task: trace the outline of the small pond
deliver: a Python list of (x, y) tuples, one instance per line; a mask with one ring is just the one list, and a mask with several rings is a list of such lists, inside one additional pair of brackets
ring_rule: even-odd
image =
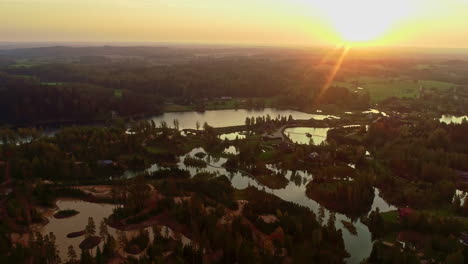
[[(56, 204), (59, 210), (73, 209), (80, 213), (72, 217), (61, 219), (56, 219), (51, 214), (48, 218), (49, 223), (42, 228), (41, 233), (44, 235), (48, 234), (52, 231), (56, 237), (58, 249), (59, 250), (62, 261), (67, 259), (68, 246), (72, 245), (77, 253), (78, 256), (80, 251), (79, 244), (83, 241), (84, 236), (73, 238), (67, 238), (67, 234), (72, 232), (83, 231), (88, 222), (88, 217), (93, 217), (95, 224), (97, 228), (96, 232), (99, 233), (98, 228), (101, 221), (112, 214), (113, 208), (116, 206), (109, 204), (99, 204), (76, 200), (58, 200)], [(115, 229), (109, 227), (108, 229), (110, 234), (117, 238)]]
[(326, 141), (328, 132), (331, 128), (323, 128), (303, 127), (296, 127), (292, 128), (286, 128), (283, 133), (291, 140), (295, 143), (302, 144), (308, 144), (319, 145)]
[(361, 113), (368, 114), (382, 114), (384, 116), (389, 116), (386, 113), (376, 109), (370, 109), (366, 111), (364, 111)]
[[(79, 200), (74, 200), (63, 199), (56, 201), (57, 209), (54, 213), (60, 210), (72, 209), (77, 211), (80, 213), (68, 218), (58, 219), (54, 218), (52, 213), (48, 218), (49, 223), (44, 226), (41, 230), (41, 234), (45, 235), (53, 232), (56, 237), (56, 241), (62, 262), (66, 262), (67, 258), (68, 247), (72, 244), (79, 257), (80, 253), (79, 244), (84, 240), (84, 236), (73, 238), (68, 238), (67, 235), (72, 232), (83, 231), (88, 222), (88, 218), (92, 216), (96, 226), (96, 234), (99, 234), (99, 227), (100, 223), (104, 218), (108, 218), (112, 213), (116, 205), (108, 204), (102, 204), (87, 202)], [(176, 237), (171, 229), (165, 226), (161, 226), (160, 234), (165, 237)], [(124, 233), (129, 239), (137, 235), (139, 231), (137, 230), (124, 231)], [(108, 231), (116, 240), (118, 237), (117, 230), (109, 226), (108, 227)], [(181, 234), (180, 238), (183, 244), (187, 245), (190, 244), (190, 240)], [(150, 228), (146, 228), (150, 235), (150, 241), (152, 241), (154, 237), (153, 230)], [(129, 255), (120, 250), (120, 253), (125, 256)], [(94, 255), (96, 248), (91, 251)], [(103, 242), (99, 245), (102, 247)]]
[(460, 205), (463, 206), (465, 202), (467, 197), (468, 197), (468, 192), (463, 192), (465, 191), (459, 190), (457, 189), (454, 196), (454, 199), (456, 195), (457, 196), (460, 198)]
[(468, 121), (468, 117), (467, 115), (463, 116), (445, 115), (444, 115), (438, 120), (441, 122), (448, 124), (461, 124), (463, 120), (464, 120)]
[(245, 139), (246, 137), (245, 132), (235, 132), (231, 133), (223, 134), (219, 135), (219, 138), (222, 140), (228, 140)]
[(234, 155), (238, 155), (239, 153), (238, 149), (234, 146), (230, 145), (232, 146), (227, 147), (223, 152), (223, 153), (228, 154)]

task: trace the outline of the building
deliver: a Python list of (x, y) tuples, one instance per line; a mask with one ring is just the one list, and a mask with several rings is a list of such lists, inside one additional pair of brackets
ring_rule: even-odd
[(313, 160), (314, 161), (318, 161), (320, 157), (319, 153), (315, 152), (313, 152), (309, 154), (309, 159)]
[(110, 166), (115, 165), (114, 161), (112, 160), (99, 160), (98, 163), (99, 165), (104, 166)]
[(456, 172), (459, 177), (460, 181), (462, 181), (464, 183), (468, 183), (468, 172), (466, 171), (459, 171), (457, 170)]
[(466, 246), (468, 246), (468, 233), (462, 233), (459, 240), (460, 242), (461, 243)]
[(412, 213), (413, 215), (414, 210), (412, 208), (408, 208), (409, 207), (405, 208), (399, 208), (398, 211), (400, 219), (409, 217)]
[(412, 250), (416, 250), (416, 248), (420, 248), (423, 247), (424, 243), (427, 239), (425, 235), (421, 233), (413, 231), (402, 231), (398, 233), (397, 240), (402, 246), (403, 248), (407, 248)]
[(118, 117), (118, 113), (115, 111), (111, 111), (110, 113), (111, 119), (117, 119)]

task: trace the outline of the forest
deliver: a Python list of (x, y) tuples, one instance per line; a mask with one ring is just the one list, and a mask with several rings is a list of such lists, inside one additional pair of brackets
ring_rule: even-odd
[[(455, 94), (461, 98), (454, 105), (448, 106), (453, 111), (461, 112), (466, 109), (466, 80), (462, 78), (468, 70), (468, 63), (462, 61), (422, 58), (415, 55), (411, 59), (393, 58), (389, 55), (361, 58), (352, 54), (343, 64), (333, 83), (327, 84), (328, 74), (335, 65), (336, 59), (333, 53), (328, 60), (322, 60), (319, 51), (272, 50), (266, 49), (231, 51), (231, 55), (219, 56), (224, 50), (201, 50), (208, 55), (199, 58), (194, 55), (199, 50), (151, 48), (76, 48), (52, 47), (45, 50), (40, 49), (6, 50), (0, 58), (0, 89), (1, 110), (0, 122), (17, 124), (79, 122), (108, 119), (115, 113), (122, 117), (129, 117), (155, 115), (164, 111), (164, 105), (196, 105), (194, 109), (203, 110), (210, 101), (219, 98), (259, 99), (277, 107), (294, 108), (310, 111), (319, 107), (337, 111), (339, 109), (365, 109), (373, 103), (394, 97), (413, 99), (420, 90), (425, 102), (445, 104), (446, 98)], [(253, 107), (240, 100), (233, 107)], [(171, 58), (161, 64), (161, 57)], [(364, 90), (354, 90), (360, 86), (368, 87)], [(411, 104), (419, 104), (412, 99)]]

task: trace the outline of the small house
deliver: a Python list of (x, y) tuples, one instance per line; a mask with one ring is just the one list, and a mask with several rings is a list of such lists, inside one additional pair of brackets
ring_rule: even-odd
[(402, 246), (404, 248), (408, 248), (412, 250), (416, 250), (416, 248), (420, 248), (423, 247), (425, 241), (427, 240), (425, 235), (421, 233), (413, 231), (408, 230), (406, 231), (402, 231), (398, 233), (397, 240)]
[(314, 161), (318, 161), (320, 157), (319, 153), (315, 152), (311, 152), (313, 153), (310, 153), (308, 157), (310, 157), (308, 158)]
[(400, 219), (409, 217), (414, 211), (412, 208), (408, 208), (409, 207), (405, 208), (399, 208), (398, 211)]
[(114, 161), (112, 160), (99, 160), (98, 163), (100, 166), (111, 166), (115, 165)]
[(8, 188), (10, 187), (2, 189), (1, 188), (1, 193), (3, 196), (7, 196), (13, 192), (12, 188)]
[(468, 233), (462, 233), (459, 240), (460, 242), (461, 243), (466, 246), (468, 246)]
[(468, 183), (468, 172), (466, 171), (459, 171), (457, 170), (456, 172), (461, 182), (462, 181), (464, 183)]

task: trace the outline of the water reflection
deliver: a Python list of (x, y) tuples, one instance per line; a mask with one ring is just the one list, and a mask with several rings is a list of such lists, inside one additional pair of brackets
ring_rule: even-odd
[(336, 116), (317, 114), (312, 114), (291, 110), (282, 110), (270, 108), (266, 108), (262, 110), (248, 110), (244, 109), (234, 110), (214, 110), (202, 112), (175, 112), (165, 113), (159, 116), (150, 118), (157, 124), (163, 121), (170, 125), (172, 124), (173, 120), (177, 119), (179, 122), (179, 129), (196, 129), (196, 123), (200, 124), (202, 127), (205, 122), (214, 127), (220, 127), (244, 125), (246, 117), (271, 116), (271, 118), (275, 118), (279, 115), (289, 117), (290, 114), (295, 119), (310, 119), (323, 120), (329, 118), (340, 118)]
[[(244, 189), (250, 186), (274, 195), (285, 201), (291, 202), (308, 208), (318, 216), (321, 205), (314, 200), (310, 199), (306, 194), (306, 185), (313, 179), (313, 175), (305, 171), (294, 171), (278, 169), (275, 165), (270, 164), (266, 167), (274, 172), (283, 174), (289, 181), (285, 187), (280, 189), (272, 189), (261, 184), (257, 180), (246, 173), (238, 171), (231, 172), (222, 167), (226, 163), (227, 159), (221, 157), (213, 158), (202, 148), (196, 148), (186, 154), (192, 156), (199, 152), (203, 152), (207, 154), (203, 159), (210, 165), (205, 168), (197, 168), (186, 166), (184, 163), (185, 155), (180, 157), (180, 161), (177, 165), (178, 168), (188, 171), (192, 177), (201, 172), (208, 172), (217, 175), (225, 175), (230, 179), (232, 186), (236, 189)], [(351, 257), (347, 259), (347, 263), (359, 263), (370, 255), (372, 249), (373, 243), (369, 229), (360, 220), (354, 221), (345, 215), (336, 213), (336, 227), (343, 230), (343, 236), (346, 250), (350, 253)], [(392, 211), (397, 209), (393, 206), (388, 204), (380, 195), (380, 191), (374, 187), (374, 198), (371, 211), (377, 208), (382, 212)], [(342, 220), (353, 222), (357, 232), (356, 236), (352, 234), (343, 226)], [(146, 171), (150, 173), (163, 168), (155, 164)], [(324, 221), (326, 222), (331, 212), (325, 209), (325, 216)]]
[[(73, 200), (59, 200), (57, 203), (58, 210), (74, 209), (80, 213), (70, 218), (58, 219), (54, 218), (52, 215), (48, 217), (49, 223), (43, 227), (41, 231), (44, 235), (53, 232), (57, 240), (57, 245), (60, 252), (60, 256), (63, 260), (67, 260), (67, 250), (70, 245), (72, 245), (76, 252), (80, 252), (79, 245), (83, 240), (84, 236), (73, 238), (67, 238), (66, 236), (70, 233), (84, 230), (88, 222), (88, 217), (93, 217), (95, 223), (97, 227), (102, 220), (112, 214), (113, 208), (116, 206), (109, 204), (99, 204)], [(110, 234), (116, 238), (116, 230), (112, 228), (108, 228)]]
[[(88, 218), (92, 216), (96, 226), (96, 233), (99, 234), (99, 225), (102, 220), (109, 217), (112, 213), (115, 205), (107, 204), (99, 204), (76, 200), (57, 200), (57, 210), (73, 209), (80, 213), (70, 218), (56, 219), (51, 215), (48, 217), (49, 223), (42, 228), (41, 233), (45, 235), (53, 232), (56, 237), (56, 242), (62, 261), (68, 260), (67, 252), (70, 245), (72, 245), (76, 252), (80, 252), (79, 244), (84, 240), (84, 236), (69, 238), (66, 235), (72, 232), (82, 231), (88, 223)], [(189, 245), (192, 241), (183, 235), (176, 235), (168, 226), (160, 226), (160, 235), (164, 237), (179, 238), (184, 245)], [(131, 230), (127, 231), (124, 231), (125, 236), (130, 239), (138, 235), (139, 230)], [(116, 240), (118, 237), (117, 230), (109, 226), (108, 227), (108, 231)], [(149, 232), (150, 238), (150, 242), (152, 242), (154, 238), (154, 234), (152, 228), (148, 227), (146, 228), (142, 228)], [(120, 254), (124, 257), (130, 256), (121, 249), (119, 250)], [(96, 247), (90, 253), (95, 254)], [(103, 241), (101, 241), (100, 246), (103, 246)]]
[(462, 120), (468, 121), (468, 116), (458, 116), (448, 115), (444, 115), (438, 120), (441, 122), (448, 124), (460, 124), (464, 121)]
[(457, 197), (460, 199), (460, 206), (463, 206), (465, 202), (467, 197), (468, 197), (468, 192), (467, 192), (460, 190), (457, 189), (454, 196), (452, 200), (454, 200), (456, 196)]
[(222, 152), (226, 154), (237, 155), (239, 154), (239, 152), (236, 147), (231, 145), (231, 146), (228, 147)]
[(382, 114), (384, 116), (389, 116), (386, 113), (376, 109), (370, 109), (366, 111), (364, 111), (361, 113), (368, 114)]
[[(295, 119), (310, 119), (323, 120), (329, 118), (339, 119), (340, 117), (331, 115), (317, 114), (310, 114), (293, 110), (282, 110), (270, 108), (266, 108), (262, 110), (250, 110), (242, 109), (236, 110), (232, 109), (228, 110), (213, 110), (202, 112), (188, 111), (190, 112), (174, 112), (164, 113), (161, 115), (152, 117), (148, 119), (154, 121), (156, 125), (160, 125), (163, 120), (168, 126), (173, 127), (173, 121), (177, 119), (178, 123), (179, 129), (197, 129), (197, 122), (201, 129), (205, 122), (214, 127), (223, 127), (244, 125), (247, 117), (269, 116), (274, 119), (278, 116), (284, 116), (289, 117), (290, 115)], [(61, 128), (52, 128), (52, 127), (43, 131), (42, 136), (45, 137), (53, 137)], [(22, 138), (17, 141), (17, 145), (31, 142), (31, 138)], [(133, 134), (134, 132), (127, 129), (126, 134)], [(104, 126), (104, 124), (94, 124), (95, 127)], [(0, 144), (3, 144), (1, 140), (0, 139)], [(236, 139), (234, 138), (228, 140)]]
[(222, 140), (228, 140), (245, 139), (246, 137), (245, 132), (234, 132), (232, 133), (222, 134), (218, 137)]
[(284, 134), (295, 143), (302, 144), (308, 144), (319, 145), (326, 141), (328, 132), (331, 128), (324, 128), (302, 127), (295, 127), (293, 128), (289, 128), (285, 129)]

